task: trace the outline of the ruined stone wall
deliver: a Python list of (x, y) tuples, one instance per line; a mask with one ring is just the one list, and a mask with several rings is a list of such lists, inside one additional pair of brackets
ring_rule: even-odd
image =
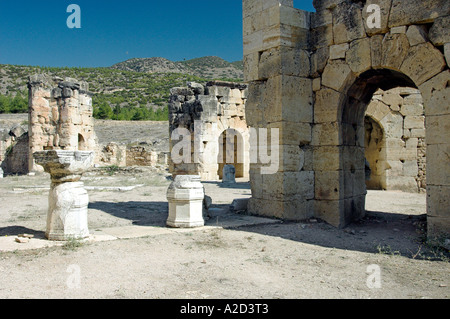
[(4, 159), (0, 166), (3, 170), (5, 174), (28, 174), (29, 147), (29, 143), (28, 134), (24, 134), (17, 138), (11, 146), (7, 151)]
[(400, 190), (410, 192), (426, 191), (426, 163), (425, 122), (423, 99), (419, 90), (412, 88), (396, 88), (386, 91), (380, 90), (375, 93), (372, 101), (369, 105), (365, 115), (377, 123), (371, 126), (380, 125), (381, 133), (374, 128), (369, 132), (366, 125), (366, 157), (369, 161), (372, 172), (372, 179), (366, 182), (369, 189)]
[(95, 165), (103, 167), (104, 166), (114, 166), (123, 167), (127, 166), (127, 150), (125, 145), (120, 145), (116, 143), (112, 142), (105, 145), (99, 145), (97, 152), (96, 151), (97, 156), (95, 160)]
[(28, 174), (28, 140), (29, 142), (28, 134), (24, 128), (20, 125), (16, 125), (9, 130), (2, 130), (0, 133), (0, 167), (5, 175), (24, 174)]
[(112, 142), (105, 145), (99, 145), (97, 153), (97, 157), (95, 160), (95, 165), (100, 167), (111, 166), (125, 167), (138, 166), (142, 166), (155, 167), (157, 166), (168, 167), (168, 152), (159, 151), (155, 150), (152, 146), (144, 142), (143, 142), (138, 145), (120, 145), (114, 142)]
[[(429, 234), (450, 233), (450, 204), (450, 161), (447, 155), (450, 147), (449, 71), (450, 41), (448, 30), (450, 11), (450, 2), (445, 0), (373, 0), (361, 1), (339, 0), (317, 0), (313, 2), (317, 12), (311, 13), (293, 8), (293, 0), (243, 0), (244, 61), (245, 81), (249, 83), (249, 92), (246, 107), (246, 119), (250, 127), (280, 128), (280, 171), (272, 175), (261, 174), (259, 165), (251, 165), (252, 198), (248, 204), (251, 213), (294, 219), (303, 219), (314, 216), (338, 227), (343, 227), (365, 215), (365, 139), (364, 116), (371, 98), (377, 89), (388, 90), (397, 87), (418, 87), (423, 98), (426, 119), (428, 217)], [(369, 26), (370, 13), (369, 6), (375, 4), (380, 8), (380, 26)]]
[[(174, 163), (172, 159), (169, 160), (170, 170), (173, 175), (197, 174), (201, 176), (202, 180), (220, 180), (221, 159), (223, 154), (223, 140), (224, 132), (228, 132), (225, 145), (233, 144), (234, 138), (230, 137), (234, 134), (238, 140), (237, 145), (233, 145), (239, 154), (232, 164), (238, 166), (238, 176), (248, 178), (249, 164), (249, 132), (245, 116), (245, 107), (247, 96), (247, 85), (216, 81), (209, 83), (205, 86), (195, 83), (188, 83), (188, 87), (172, 88), (169, 103), (169, 133), (171, 137), (176, 128), (186, 128), (191, 134), (191, 163)], [(174, 145), (180, 141), (170, 140), (170, 152), (172, 152)], [(193, 155), (197, 152), (198, 159)]]
[[(46, 75), (34, 75), (29, 78), (29, 124), (30, 154), (39, 151), (50, 149), (73, 150), (96, 150), (96, 138), (94, 130), (93, 110), (91, 94), (88, 90), (88, 83), (69, 78), (64, 80), (56, 77), (52, 78)], [(40, 170), (41, 168), (34, 164), (33, 156), (30, 156), (29, 167), (30, 171)]]
[(158, 153), (151, 149), (150, 145), (146, 144), (139, 144), (141, 145), (131, 146), (127, 148), (126, 159), (127, 166), (155, 166), (158, 162)]

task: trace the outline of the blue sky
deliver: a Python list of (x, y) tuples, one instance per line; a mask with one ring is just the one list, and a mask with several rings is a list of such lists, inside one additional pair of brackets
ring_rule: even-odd
[[(82, 67), (106, 67), (131, 58), (163, 57), (173, 61), (177, 61), (205, 56), (219, 56), (231, 62), (242, 59), (242, 0), (149, 0), (26, 0), (20, 1), (0, 0), (0, 64)], [(69, 15), (66, 11), (69, 4), (78, 4), (81, 9), (81, 29), (69, 29), (66, 24)], [(314, 12), (311, 0), (294, 0), (294, 7)]]

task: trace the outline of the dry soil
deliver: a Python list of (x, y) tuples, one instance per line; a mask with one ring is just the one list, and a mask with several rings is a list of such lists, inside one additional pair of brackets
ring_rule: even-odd
[[(247, 198), (251, 194), (248, 183), (242, 181), (230, 188), (218, 183), (205, 183), (206, 193), (212, 197), (215, 210), (205, 228), (178, 231), (165, 228), (164, 223), (168, 213), (165, 192), (170, 182), (165, 171), (138, 168), (114, 173), (99, 171), (88, 173), (83, 179), (90, 192), (89, 223), (93, 235), (113, 235), (113, 240), (69, 243), (64, 245), (37, 249), (27, 249), (26, 244), (14, 243), (16, 248), (7, 252), (0, 252), (0, 298), (163, 298), (167, 299), (236, 298), (327, 298), (448, 298), (450, 281), (448, 257), (442, 250), (424, 242), (426, 195), (395, 192), (369, 192), (367, 203), (368, 213), (365, 219), (342, 230), (336, 229), (320, 221), (294, 222), (254, 218), (248, 225), (233, 224), (233, 220), (244, 220), (245, 215), (223, 213), (234, 198)], [(35, 234), (34, 241), (42, 240), (45, 229), (49, 177), (45, 174), (34, 176), (10, 176), (0, 181), (0, 244), (22, 233)], [(370, 264), (379, 266), (381, 288), (370, 288), (371, 271)]]

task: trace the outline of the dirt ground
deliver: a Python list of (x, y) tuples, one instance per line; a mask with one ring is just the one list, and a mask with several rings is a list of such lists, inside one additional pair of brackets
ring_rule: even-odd
[[(424, 242), (426, 222), (426, 195), (397, 192), (369, 192), (367, 199), (367, 217), (341, 231), (317, 220), (298, 222), (263, 219), (225, 212), (234, 198), (250, 198), (251, 193), (248, 182), (241, 181), (231, 188), (218, 183), (204, 183), (206, 194), (212, 197), (214, 210), (205, 228), (189, 230), (173, 230), (165, 227), (167, 212), (166, 191), (170, 181), (165, 171), (147, 168), (129, 168), (119, 172), (96, 171), (86, 174), (83, 179), (90, 195), (89, 227), (92, 234), (106, 240), (83, 242), (75, 241), (47, 248), (27, 249), (26, 244), (15, 243), (12, 239), (20, 233), (35, 234), (33, 241), (43, 241), (46, 220), (49, 177), (45, 174), (34, 176), (10, 176), (0, 180), (0, 298), (40, 298), (127, 299), (131, 298), (174, 299), (272, 299), (405, 298), (449, 298), (450, 271), (448, 253), (435, 245)], [(15, 246), (7, 251), (2, 245), (5, 241)], [(374, 282), (380, 283), (379, 289), (369, 285)]]

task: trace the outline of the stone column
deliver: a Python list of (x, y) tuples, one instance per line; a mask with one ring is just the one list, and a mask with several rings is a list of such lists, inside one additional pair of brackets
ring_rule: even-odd
[(82, 174), (92, 166), (94, 158), (94, 152), (86, 151), (71, 151), (53, 150), (49, 151), (35, 152), (34, 157), (37, 164), (43, 166), (44, 170), (51, 175), (51, 188), (49, 196), (49, 209), (47, 219), (47, 225), (46, 236), (49, 240), (62, 241), (73, 238), (80, 239), (88, 238), (89, 234), (87, 216), (88, 212), (89, 197), (87, 192), (84, 188), (84, 184), (80, 181)]
[(191, 228), (204, 226), (203, 211), (204, 188), (200, 181), (200, 176), (192, 175), (176, 175), (174, 182), (169, 187), (167, 193), (167, 197), (169, 204), (169, 216), (167, 222), (167, 226), (177, 228)]

